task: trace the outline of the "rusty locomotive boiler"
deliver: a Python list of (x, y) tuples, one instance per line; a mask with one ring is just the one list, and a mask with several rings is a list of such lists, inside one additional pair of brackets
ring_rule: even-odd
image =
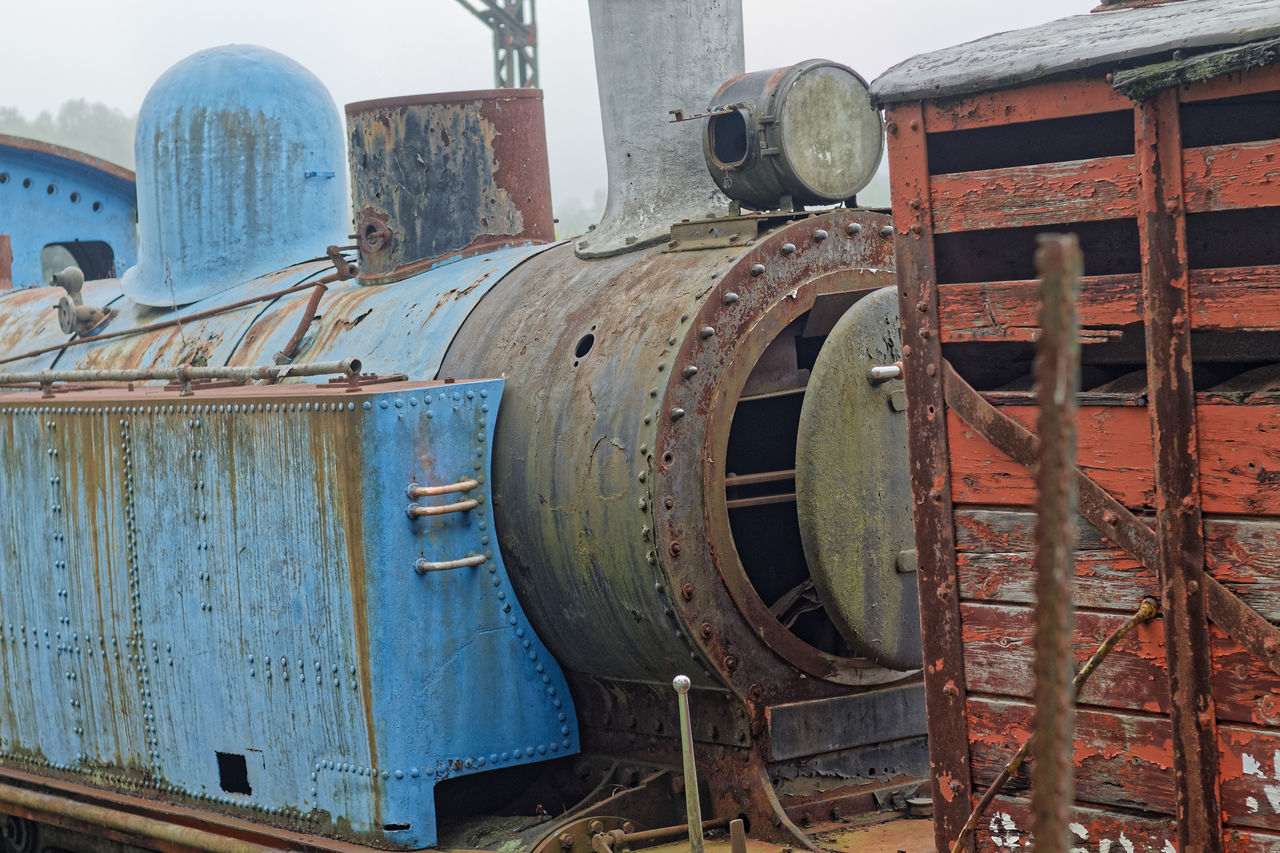
[[(319, 849), (353, 844), (587, 851), (604, 827), (624, 834), (683, 824), (681, 748), (672, 677), (691, 678), (692, 746), (707, 821), (746, 817), (752, 836), (810, 845), (804, 828), (903, 804), (927, 775), (902, 382), (870, 370), (899, 359), (890, 218), (853, 203), (879, 161), (882, 127), (862, 81), (847, 67), (824, 61), (744, 76), (738, 4), (712, 0), (690, 18), (685, 3), (592, 3), (610, 177), (609, 205), (600, 226), (569, 242), (554, 242), (540, 95), (530, 89), (397, 98), (348, 105), (345, 132), (323, 86), (292, 61), (255, 47), (206, 50), (167, 71), (144, 102), (137, 132), (139, 261), (121, 278), (85, 282), (80, 300), (102, 311), (71, 334), (57, 323), (58, 288), (32, 288), (0, 296), (7, 337), (0, 346), (0, 495), (26, 513), (0, 544), (0, 665), (17, 700), (0, 710), (0, 811), (171, 849)], [(670, 109), (705, 110), (706, 119), (668, 122)], [(689, 26), (657, 33), (664, 16), (680, 13)], [(619, 42), (639, 32), (652, 51)]]

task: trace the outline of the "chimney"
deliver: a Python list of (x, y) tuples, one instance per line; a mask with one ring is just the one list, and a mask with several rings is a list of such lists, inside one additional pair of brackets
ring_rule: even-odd
[(346, 108), (354, 217), (362, 283), (377, 284), (404, 279), (449, 258), (498, 248), (555, 240), (541, 90), (503, 89), (395, 98), (349, 104)]
[(724, 209), (728, 202), (709, 178), (702, 150), (702, 122), (670, 123), (670, 109), (701, 113), (723, 83), (745, 71), (741, 0), (589, 0), (608, 174), (608, 200), (600, 226), (577, 240), (575, 247), (579, 258), (605, 257), (667, 240), (671, 225), (685, 219), (704, 217)]

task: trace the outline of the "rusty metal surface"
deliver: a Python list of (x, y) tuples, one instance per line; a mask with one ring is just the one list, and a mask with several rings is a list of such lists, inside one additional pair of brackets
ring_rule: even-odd
[(796, 458), (796, 498), (801, 537), (815, 588), (837, 628), (858, 652), (887, 667), (916, 670), (922, 666), (919, 609), (908, 471), (906, 414), (893, 396), (903, 394), (901, 380), (873, 382), (868, 377), (873, 366), (891, 365), (901, 358), (896, 288), (885, 288), (862, 298), (837, 322), (818, 356), (807, 385), (800, 418)]
[(541, 91), (529, 89), (470, 92), (388, 99), (350, 104), (346, 107), (355, 227), (361, 255), (360, 279), (365, 282), (389, 282), (419, 272), (434, 261), (479, 249), (549, 242), (555, 240)]
[[(331, 283), (316, 309), (316, 318), (302, 338), (293, 361), (298, 364), (330, 360), (351, 346), (359, 346), (365, 370), (381, 374), (402, 373), (414, 378), (435, 377), (456, 330), (497, 283), (514, 268), (547, 249), (536, 245), (497, 250), (478, 256), (455, 260), (393, 284), (366, 286), (355, 280)], [(231, 352), (224, 356), (230, 364), (244, 365), (270, 362), (289, 342), (306, 313), (310, 295), (302, 291), (283, 298), (262, 310)], [(459, 371), (440, 373), (461, 378), (500, 374)]]
[(893, 742), (926, 734), (923, 685), (912, 684), (845, 696), (775, 705), (768, 709), (770, 760), (810, 756), (862, 746)]
[(565, 246), (532, 257), (506, 277), (466, 320), (441, 367), (441, 375), (506, 374), (508, 395), (496, 438), (495, 498), (500, 534), (523, 602), (571, 676), (591, 673), (592, 707), (613, 708), (593, 719), (592, 746), (631, 756), (665, 750), (678, 761), (669, 712), (626, 714), (634, 689), (613, 694), (611, 685), (647, 683), (668, 692), (671, 674), (685, 671), (701, 689), (727, 685), (748, 714), (715, 732), (694, 721), (696, 735), (719, 744), (745, 734), (740, 750), (726, 752), (706, 777), (726, 789), (707, 803), (754, 803), (752, 813), (773, 820), (767, 776), (745, 776), (740, 763), (765, 750), (763, 709), (773, 702), (847, 694), (851, 686), (907, 677), (859, 658), (827, 654), (796, 637), (769, 611), (741, 566), (727, 518), (723, 458), (738, 397), (757, 359), (779, 330), (804, 314), (821, 294), (874, 290), (892, 280), (891, 242), (883, 232), (886, 216), (841, 209), (777, 227), (749, 247), (688, 252), (640, 252), (593, 261), (575, 260)]
[(1186, 225), (1182, 208), (1182, 157), (1177, 90), (1166, 90), (1138, 107), (1136, 148), (1142, 175), (1139, 218), (1149, 402), (1155, 456), (1157, 561), (1172, 707), (1173, 757), (1176, 783), (1179, 850), (1209, 853), (1223, 850), (1218, 774), (1218, 750), (1211, 652), (1207, 618), (1203, 533), (1201, 520), (1195, 399), (1191, 370), (1192, 363)]
[(893, 199), (901, 319), (904, 380), (908, 390), (907, 413), (921, 620), (928, 627), (923, 637), (936, 850), (945, 851), (960, 834), (968, 818), (972, 796), (965, 686), (949, 465), (938, 314), (937, 285), (929, 209), (929, 185), (922, 110), (919, 104), (907, 104), (887, 111), (892, 167), (898, 176)]
[(753, 72), (737, 76), (722, 85), (712, 98), (711, 115), (703, 124), (703, 151), (709, 173), (725, 195), (755, 209), (779, 209), (787, 196), (798, 207), (848, 201), (870, 181), (880, 161), (883, 148), (883, 130), (879, 111), (870, 105), (867, 83), (851, 68), (831, 61), (814, 59), (788, 67)]
[(1067, 830), (1074, 796), (1072, 747), (1075, 715), (1073, 640), (1074, 615), (1073, 586), (1076, 507), (1076, 416), (1080, 358), (1078, 301), (1083, 264), (1077, 239), (1071, 235), (1042, 235), (1035, 259), (1040, 281), (1039, 338), (1035, 364), (1036, 394), (1039, 410), (1036, 479), (1036, 554), (1033, 719), (1032, 749), (1037, 760), (1031, 766), (1033, 830), (1038, 852), (1065, 853), (1071, 845)]
[[(182, 318), (186, 314), (194, 314), (196, 318), (138, 334), (104, 338), (69, 347), (57, 355), (50, 365), (63, 369), (86, 369), (168, 367), (184, 364), (225, 365), (259, 316), (267, 309), (269, 303), (257, 302), (254, 298), (314, 280), (331, 269), (328, 261), (296, 265), (227, 289), (209, 298), (180, 310), (150, 308), (124, 298), (113, 304), (120, 311), (106, 330), (110, 336), (134, 327), (151, 325)], [(271, 352), (250, 362), (237, 362), (238, 365), (271, 363)], [(14, 350), (19, 353), (29, 348), (15, 340)]]
[[(487, 468), (502, 382), (491, 380), (457, 384), (382, 384), (353, 391), (345, 384), (200, 389), (190, 398), (162, 389), (71, 391), (50, 402), (33, 392), (0, 393), (0, 501), (27, 508), (27, 522), (0, 530), (0, 551), (17, 556), (0, 564), (5, 596), (0, 601), (0, 667), (5, 683), (27, 685), (0, 709), (0, 763), (62, 779), (148, 794), (314, 833), (411, 847), (435, 842), (434, 786), (445, 779), (572, 754), (577, 748), (574, 710), (563, 676), (524, 618), (491, 537), (493, 521)], [(407, 483), (454, 483), (464, 473), (478, 480), (471, 512), (414, 521), (405, 514)], [(445, 560), (483, 554), (485, 566), (419, 575), (415, 559)], [(322, 511), (293, 511), (302, 496)], [(522, 709), (519, 714), (489, 715), (503, 705)]]
[[(891, 281), (890, 242), (882, 232), (888, 218), (863, 211), (841, 210), (805, 219), (767, 235), (718, 279), (689, 321), (690, 329), (672, 356), (671, 379), (652, 414), (660, 429), (652, 459), (656, 520), (656, 553), (664, 560), (673, 586), (682, 592), (677, 604), (687, 626), (711, 625), (713, 630), (699, 632), (702, 646), (740, 693), (770, 702), (806, 689), (790, 677), (780, 680), (757, 669), (759, 641), (801, 672), (838, 684), (874, 684), (894, 680), (904, 675), (855, 657), (832, 654), (799, 638), (772, 612), (743, 567), (725, 503), (726, 460), (731, 430), (748, 380), (756, 364), (777, 335), (810, 309), (821, 294), (873, 290)], [(745, 619), (728, 625), (720, 614), (731, 608)], [(738, 625), (751, 629), (745, 638), (736, 629)]]
[[(59, 287), (43, 287), (17, 290), (0, 294), (0, 346), (6, 356), (63, 344), (70, 337), (62, 331), (59, 323), (57, 305), (66, 292)], [(118, 280), (86, 281), (82, 294), (85, 301), (94, 305), (118, 304), (121, 295)], [(17, 370), (37, 370), (51, 367), (58, 356), (55, 350), (9, 362), (5, 367)]]

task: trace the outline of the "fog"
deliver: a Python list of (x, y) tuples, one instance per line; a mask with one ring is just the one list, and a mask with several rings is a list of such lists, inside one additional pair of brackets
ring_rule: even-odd
[[(313, 71), (326, 84), (337, 103), (419, 93), (492, 88), (491, 31), (453, 0), (357, 5), (326, 0), (227, 0), (203, 5), (137, 0), (104, 3), (85, 0), (48, 0), (40, 4), (11, 4), (5, 13), (10, 34), (45, 34), (40, 38), (10, 38), (0, 58), (0, 132), (21, 133), (80, 148), (128, 166), (130, 125), (151, 83), (170, 66), (195, 51), (226, 43), (256, 43), (288, 55)], [(869, 80), (911, 55), (1089, 10), (1094, 0), (986, 0), (980, 3), (925, 0), (819, 2), (815, 0), (743, 0), (747, 69), (771, 68), (819, 56), (848, 64)], [(582, 227), (598, 213), (606, 180), (587, 0), (542, 0), (537, 5), (541, 86), (544, 90), (552, 186), (557, 214), (566, 226)], [(884, 176), (859, 199), (874, 204), (886, 203)], [(670, 104), (671, 108), (695, 110), (706, 104)], [(101, 124), (86, 126), (82, 119), (96, 115)]]

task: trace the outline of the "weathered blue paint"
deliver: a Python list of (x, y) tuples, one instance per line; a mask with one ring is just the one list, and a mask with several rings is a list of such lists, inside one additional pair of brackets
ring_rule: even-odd
[[(339, 352), (359, 353), (365, 370), (384, 374), (402, 372), (413, 378), (436, 376), (457, 329), (490, 289), (521, 262), (549, 248), (546, 244), (498, 250), (487, 254), (459, 259), (391, 285), (362, 286), (354, 280), (331, 285), (317, 309), (320, 316), (295, 359), (298, 363), (322, 361)], [(283, 349), (296, 328), (310, 294), (303, 292), (287, 297), (267, 310), (228, 362), (234, 366), (270, 362), (271, 355)]]
[[(30, 393), (0, 395), (0, 506), (23, 508), (23, 523), (0, 527), (0, 678), (11, 688), (0, 710), (0, 760), (127, 790), (147, 787), (212, 808), (366, 841), (418, 848), (436, 842), (433, 787), (451, 777), (571, 754), (579, 748), (574, 712), (562, 674), (530, 627), (511, 589), (493, 533), (488, 472), (501, 380), (452, 384), (396, 383), (373, 392), (304, 386), (206, 391), (188, 399), (154, 388), (128, 393), (72, 392), (50, 402)], [(470, 476), (480, 481), (477, 510), (415, 521), (406, 516), (408, 483), (448, 484)], [(415, 559), (450, 560), (473, 554), (488, 557), (482, 566), (418, 576)], [(249, 792), (225, 791), (217, 754), (243, 757)], [(419, 499), (422, 504), (450, 502), (455, 496)]]
[(82, 249), (76, 243), (105, 242), (114, 256), (114, 272), (109, 268), (89, 278), (119, 275), (137, 262), (136, 196), (132, 173), (113, 164), (58, 146), (10, 136), (0, 136), (0, 234), (8, 237), (12, 258), (11, 274), (7, 275), (0, 259), (0, 288), (6, 279), (19, 288), (38, 286), (48, 280), (41, 267), (41, 250), (52, 243), (67, 244), (73, 253)]
[(153, 306), (187, 305), (232, 286), (306, 258), (322, 256), (327, 245), (344, 243), (350, 227), (346, 203), (344, 129), (337, 109), (323, 83), (295, 61), (262, 47), (235, 45), (202, 51), (173, 66), (153, 85), (141, 107), (135, 136), (140, 234), (139, 265), (125, 276), (124, 290), (134, 301)]
[[(325, 360), (332, 354), (360, 357), (366, 371), (382, 374), (403, 373), (413, 379), (434, 378), (457, 329), (489, 290), (521, 262), (549, 248), (546, 244), (500, 250), (444, 263), (416, 276), (389, 285), (361, 285), (355, 280), (331, 283), (295, 361), (299, 363)], [(188, 362), (197, 354), (213, 365), (255, 365), (272, 363), (273, 354), (282, 350), (302, 320), (311, 291), (302, 290), (290, 295), (160, 330), (71, 347), (64, 352), (21, 361), (8, 369), (132, 367), (171, 366)], [(288, 288), (332, 271), (328, 261), (299, 264), (230, 288), (177, 311), (151, 308), (117, 297), (118, 289), (85, 290), (87, 303), (109, 305), (120, 313), (103, 330), (115, 332), (193, 314)], [(67, 339), (58, 329), (55, 309), (60, 290), (49, 289), (47, 298), (0, 297), (0, 358)], [(311, 377), (304, 381), (325, 382), (324, 377)]]

